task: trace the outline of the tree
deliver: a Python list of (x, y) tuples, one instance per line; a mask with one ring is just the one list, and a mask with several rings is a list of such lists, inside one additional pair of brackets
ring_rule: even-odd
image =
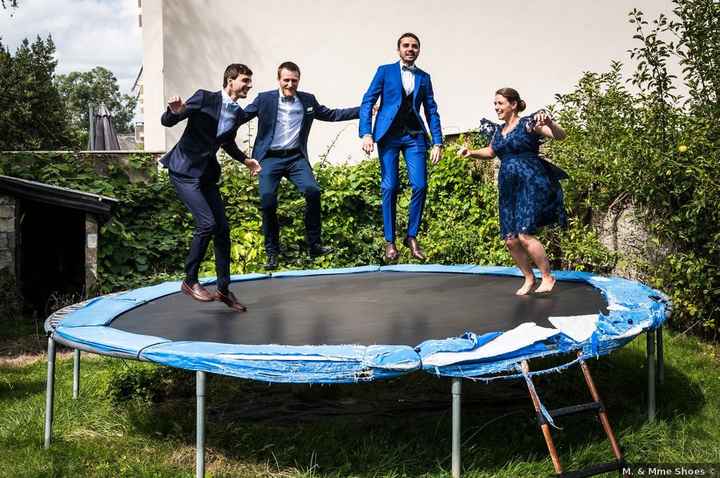
[(50, 35), (44, 41), (38, 36), (35, 42), (31, 44), (26, 38), (17, 49), (14, 56), (0, 41), (0, 100), (0, 150), (49, 150), (68, 149), (74, 144), (67, 124), (65, 107), (61, 97), (54, 85), (53, 80), (55, 69), (57, 63), (54, 58), (55, 46)]
[(0, 4), (1, 4), (3, 9), (6, 9), (10, 7), (13, 8), (17, 8), (18, 5), (17, 0), (0, 0)]
[(81, 144), (87, 144), (89, 118), (88, 114), (90, 106), (97, 106), (103, 102), (113, 116), (113, 123), (118, 133), (127, 133), (132, 132), (132, 121), (137, 100), (132, 96), (121, 94), (116, 77), (107, 69), (99, 66), (87, 72), (74, 72), (64, 75), (58, 75), (55, 80), (55, 84), (64, 100), (68, 110), (71, 126)]

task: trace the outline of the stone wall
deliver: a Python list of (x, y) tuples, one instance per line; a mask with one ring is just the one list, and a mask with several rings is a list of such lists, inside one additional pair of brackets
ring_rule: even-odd
[(38, 160), (43, 161), (51, 161), (59, 155), (72, 155), (77, 163), (92, 164), (95, 171), (99, 176), (107, 176), (111, 165), (118, 166), (124, 171), (131, 183), (148, 183), (152, 172), (160, 167), (158, 161), (165, 152), (126, 151), (0, 151), (0, 164), (5, 163), (16, 165), (33, 164)]
[(86, 214), (85, 227), (85, 297), (93, 297), (97, 289), (97, 284), (98, 280), (97, 269), (98, 233), (98, 223), (96, 218), (90, 214)]
[(16, 227), (16, 201), (14, 197), (4, 195), (0, 195), (0, 275), (9, 274), (15, 276), (15, 249)]
[(619, 255), (619, 259), (611, 274), (635, 280), (643, 280), (642, 272), (663, 260), (673, 249), (667, 244), (662, 244), (657, 241), (640, 219), (640, 211), (631, 202), (618, 207), (611, 207), (610, 211), (599, 217), (593, 217), (593, 225), (603, 245)]

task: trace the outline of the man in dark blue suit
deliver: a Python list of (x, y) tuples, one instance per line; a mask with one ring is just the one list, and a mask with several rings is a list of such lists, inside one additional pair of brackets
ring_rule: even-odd
[(294, 62), (284, 62), (278, 68), (279, 89), (260, 93), (252, 103), (245, 108), (246, 120), (258, 117), (258, 128), (252, 156), (259, 161), (263, 168), (259, 176), (259, 188), (262, 216), (262, 224), (267, 258), (266, 269), (271, 270), (277, 268), (280, 249), (279, 238), (279, 225), (277, 215), (277, 191), (282, 177), (287, 177), (306, 198), (305, 217), (306, 238), (311, 258), (328, 254), (332, 249), (321, 244), (321, 191), (313, 174), (307, 149), (307, 140), (314, 119), (325, 121), (344, 121), (358, 118), (359, 108), (331, 109), (319, 104), (314, 95), (297, 90), (300, 78), (300, 69)]
[[(414, 65), (420, 50), (420, 41), (414, 33), (403, 33), (397, 41), (397, 50), (401, 61), (379, 67), (361, 103), (359, 135), (363, 140), (363, 150), (369, 155), (374, 150), (374, 143), (378, 144), (381, 169), (381, 184), (384, 233), (386, 244), (385, 256), (387, 260), (396, 260), (399, 254), (395, 245), (396, 227), (396, 205), (398, 189), (398, 173), (399, 153), (403, 153), (412, 190), (407, 231), (404, 242), (414, 257), (422, 260), (426, 258), (416, 239), (422, 219), (427, 187), (427, 151), (429, 147), (428, 133), (419, 113), (421, 104), (429, 127), (432, 144), (431, 159), (434, 165), (441, 159), (442, 137), (440, 119), (429, 74)], [(373, 130), (372, 125), (372, 110), (378, 98), (382, 98)]]
[[(222, 91), (213, 92), (198, 90), (185, 102), (177, 96), (171, 98), (160, 122), (170, 128), (186, 118), (187, 125), (178, 143), (160, 160), (169, 171), (169, 176), (179, 198), (192, 213), (195, 223), (192, 242), (185, 266), (186, 277), (181, 286), (182, 291), (196, 300), (207, 302), (219, 300), (238, 312), (247, 310), (229, 289), (230, 277), (230, 231), (218, 185), (221, 169), (216, 157), (217, 150), (221, 147), (234, 159), (244, 163), (255, 176), (262, 170), (257, 160), (247, 158), (235, 143), (237, 130), (245, 115), (236, 100), (245, 97), (252, 86), (252, 71), (244, 64), (230, 64), (225, 70)], [(216, 292), (212, 294), (198, 282), (198, 272), (211, 238), (214, 244), (217, 280)]]

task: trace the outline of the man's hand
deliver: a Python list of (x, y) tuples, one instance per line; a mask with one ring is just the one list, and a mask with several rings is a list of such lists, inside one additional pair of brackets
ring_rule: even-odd
[(431, 161), (433, 165), (437, 164), (440, 160), (442, 156), (442, 145), (434, 145), (431, 152), (430, 157)]
[(362, 149), (368, 156), (373, 152), (374, 148), (374, 141), (372, 137), (372, 135), (366, 135), (363, 139)]
[(256, 159), (252, 158), (247, 158), (245, 161), (245, 165), (247, 166), (250, 171), (252, 176), (256, 176), (261, 172), (262, 168), (258, 161)]
[(458, 151), (457, 155), (466, 158), (470, 157), (471, 155), (471, 150), (466, 146), (462, 146)]
[(171, 96), (168, 101), (168, 106), (171, 112), (175, 114), (182, 113), (185, 109), (185, 104), (182, 99), (178, 96)]

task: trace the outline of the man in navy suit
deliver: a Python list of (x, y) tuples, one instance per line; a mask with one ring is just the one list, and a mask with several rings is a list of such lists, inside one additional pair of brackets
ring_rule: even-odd
[[(369, 155), (374, 150), (374, 143), (378, 144), (381, 169), (381, 184), (384, 233), (386, 244), (385, 256), (387, 260), (396, 260), (399, 254), (395, 245), (396, 227), (396, 205), (398, 189), (398, 174), (399, 152), (403, 153), (412, 190), (407, 231), (404, 242), (415, 258), (423, 260), (427, 257), (420, 247), (416, 238), (422, 219), (427, 187), (427, 151), (429, 147), (427, 130), (419, 114), (420, 106), (423, 106), (425, 117), (429, 126), (432, 144), (431, 159), (434, 165), (440, 160), (442, 151), (442, 136), (440, 120), (429, 74), (414, 65), (420, 50), (420, 41), (414, 33), (403, 33), (397, 41), (397, 50), (400, 62), (380, 66), (363, 98), (360, 111), (359, 135), (363, 140), (362, 149)], [(372, 130), (372, 109), (379, 97), (382, 101)]]
[(284, 62), (278, 68), (279, 89), (259, 93), (253, 102), (245, 108), (246, 120), (258, 117), (258, 128), (252, 156), (259, 161), (263, 168), (259, 176), (259, 188), (262, 216), (262, 223), (267, 259), (265, 269), (272, 270), (277, 268), (280, 249), (279, 238), (279, 225), (277, 215), (277, 191), (282, 177), (287, 177), (306, 198), (305, 217), (306, 238), (311, 258), (321, 256), (333, 251), (330, 247), (323, 246), (321, 238), (321, 191), (313, 174), (307, 149), (307, 140), (314, 119), (325, 121), (344, 121), (358, 118), (359, 108), (331, 109), (319, 104), (314, 95), (297, 90), (300, 78), (300, 69), (294, 62)]
[[(178, 96), (170, 98), (167, 109), (160, 120), (164, 126), (171, 127), (187, 118), (187, 125), (179, 141), (160, 161), (169, 171), (169, 176), (179, 198), (191, 212), (195, 222), (192, 242), (185, 266), (185, 277), (180, 290), (198, 301), (209, 302), (217, 299), (238, 312), (247, 310), (229, 289), (230, 277), (230, 231), (218, 185), (221, 169), (216, 157), (217, 150), (221, 147), (234, 159), (244, 163), (255, 176), (262, 170), (257, 160), (247, 158), (235, 143), (236, 132), (245, 115), (236, 100), (245, 97), (252, 86), (252, 71), (244, 64), (231, 64), (226, 68), (223, 79), (223, 90), (214, 92), (199, 89), (185, 102)], [(212, 294), (198, 282), (198, 272), (211, 238), (214, 244), (217, 280), (216, 292)]]

